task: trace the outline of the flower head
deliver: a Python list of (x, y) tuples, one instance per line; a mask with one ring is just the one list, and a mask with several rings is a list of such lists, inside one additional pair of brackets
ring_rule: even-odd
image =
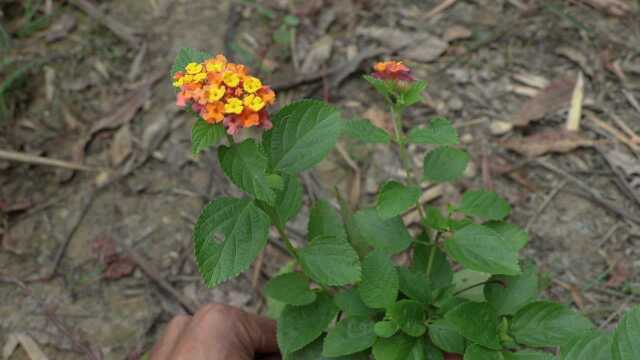
[(374, 72), (372, 75), (377, 78), (383, 80), (391, 80), (410, 81), (414, 80), (410, 73), (410, 68), (405, 65), (399, 61), (385, 61), (374, 64)]
[(275, 102), (276, 95), (272, 89), (264, 85), (260, 79), (250, 75), (245, 65), (230, 63), (223, 55), (219, 54), (200, 63), (193, 62), (188, 64), (180, 71), (176, 72), (173, 78), (173, 86), (179, 89), (177, 96), (176, 103), (180, 108), (189, 105), (208, 123), (221, 123), (226, 127), (228, 134), (236, 134), (240, 129), (256, 126), (266, 129), (272, 128), (266, 108)]

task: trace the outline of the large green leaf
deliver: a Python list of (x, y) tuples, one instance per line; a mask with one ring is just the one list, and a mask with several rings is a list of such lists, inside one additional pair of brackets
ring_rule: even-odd
[(273, 204), (275, 200), (275, 193), (269, 186), (266, 173), (267, 163), (267, 159), (259, 150), (257, 145), (253, 139), (248, 139), (240, 143), (229, 146), (221, 146), (218, 150), (218, 156), (221, 167), (226, 175), (230, 178), (233, 183), (246, 192), (267, 203)]
[(354, 214), (354, 221), (364, 241), (375, 248), (390, 254), (394, 254), (403, 251), (411, 244), (412, 240), (411, 236), (404, 225), (400, 217), (395, 217), (388, 219), (382, 219), (375, 208), (368, 208), (360, 210)]
[(507, 245), (514, 250), (517, 251), (524, 247), (528, 241), (528, 233), (516, 225), (509, 223), (498, 221), (491, 221), (483, 224), (483, 225), (492, 229), (499, 233), (506, 241)]
[(340, 238), (332, 236), (320, 236), (313, 239), (310, 244), (298, 251), (301, 266), (304, 272), (311, 278), (320, 284), (334, 286), (340, 286), (354, 283), (360, 280), (361, 270), (358, 255), (345, 238)]
[(458, 134), (456, 130), (448, 119), (440, 117), (436, 117), (431, 120), (426, 128), (414, 128), (409, 132), (408, 137), (409, 143), (418, 144), (449, 145), (455, 145), (459, 144)]
[(264, 294), (269, 297), (287, 304), (296, 305), (306, 305), (315, 301), (316, 297), (316, 293), (309, 289), (309, 282), (304, 275), (298, 272), (290, 272), (275, 277), (269, 280), (265, 286), (264, 290)]
[(191, 143), (192, 141), (192, 153), (196, 155), (203, 150), (218, 143), (220, 139), (224, 136), (225, 132), (224, 128), (222, 124), (210, 124), (201, 119), (199, 116), (192, 128)]
[(473, 344), (466, 349), (464, 356), (464, 360), (504, 360), (503, 354), (499, 351), (488, 349), (477, 344)]
[[(193, 234), (195, 255), (198, 268), (207, 286), (214, 286), (246, 270), (264, 247), (267, 241), (269, 222), (269, 217), (249, 199), (219, 198), (205, 206), (195, 226)], [(215, 238), (216, 234), (223, 234), (224, 238), (221, 242)]]
[(514, 315), (520, 308), (536, 299), (538, 295), (538, 276), (535, 266), (530, 265), (525, 267), (523, 273), (515, 276), (495, 275), (491, 278), (492, 281), (485, 285), (484, 290), (485, 297), (489, 303), (496, 310), (499, 315)]
[(376, 313), (376, 310), (367, 307), (364, 303), (360, 297), (359, 292), (354, 288), (350, 288), (352, 289), (347, 289), (337, 292), (334, 297), (334, 301), (341, 311), (343, 311), (347, 317), (369, 317)]
[(189, 48), (181, 48), (177, 55), (171, 69), (171, 76), (173, 77), (174, 74), (179, 71), (184, 71), (186, 65), (192, 62), (200, 63), (207, 59), (213, 56), (209, 53), (200, 51)]
[(469, 156), (465, 151), (447, 146), (441, 146), (433, 150), (432, 150), (425, 156), (423, 165), (424, 179), (435, 182), (444, 182), (458, 180), (463, 174), (469, 161)]
[(551, 354), (542, 352), (520, 351), (516, 353), (508, 352), (504, 352), (503, 355), (505, 360), (556, 360), (555, 356)]
[(373, 353), (375, 360), (406, 360), (410, 359), (410, 354), (416, 343), (416, 339), (408, 336), (400, 332), (399, 333), (389, 338), (378, 338), (373, 346)]
[[(266, 304), (266, 310), (265, 315), (270, 318), (275, 320), (279, 318), (281, 313), (284, 308), (286, 304), (269, 296), (265, 296)], [(273, 276), (277, 276), (293, 272), (296, 265), (297, 265), (295, 261), (290, 261), (278, 269), (278, 271)]]
[(282, 312), (277, 324), (277, 338), (279, 347), (282, 353), (286, 354), (301, 349), (306, 345), (317, 339), (336, 316), (338, 309), (328, 295), (322, 293), (317, 296), (316, 301), (308, 305), (301, 306), (287, 305)]
[(399, 286), (399, 280), (398, 275), (393, 263), (386, 254), (380, 251), (373, 251), (364, 258), (362, 265), (362, 281), (358, 287), (361, 299), (366, 305), (372, 308), (386, 308), (394, 304), (397, 297)]
[(430, 228), (437, 230), (449, 230), (449, 219), (441, 214), (440, 210), (434, 207), (428, 206), (426, 209), (426, 213), (423, 220), (423, 224)]
[(411, 299), (419, 301), (425, 304), (429, 304), (432, 300), (431, 295), (431, 284), (425, 272), (417, 272), (405, 267), (399, 266), (397, 269), (399, 276), (399, 288), (402, 293)]
[(468, 302), (458, 306), (445, 314), (445, 318), (455, 329), (459, 334), (475, 343), (491, 349), (498, 350), (502, 349), (498, 334), (498, 316), (491, 306), (487, 303)]
[(619, 323), (614, 333), (612, 350), (613, 360), (631, 360), (640, 359), (640, 306), (636, 306), (625, 314)]
[(333, 328), (329, 330), (324, 342), (322, 356), (333, 357), (354, 354), (370, 348), (374, 344), (376, 337), (373, 329), (374, 325), (373, 321), (367, 318), (350, 317), (342, 320)]
[(518, 343), (534, 347), (550, 347), (563, 345), (575, 336), (580, 335), (589, 330), (593, 327), (590, 321), (582, 315), (576, 312), (564, 305), (543, 301), (538, 301), (527, 305), (518, 311), (515, 315), (511, 323), (510, 332)]
[(283, 107), (272, 119), (274, 126), (270, 131), (264, 133), (264, 144), (272, 166), (276, 169), (286, 173), (293, 174), (309, 169), (322, 160), (335, 145), (342, 128), (342, 123), (339, 112), (337, 109), (323, 102), (315, 100), (301, 100)]
[(386, 219), (400, 215), (413, 206), (415, 206), (420, 196), (421, 192), (420, 188), (416, 186), (406, 186), (396, 181), (388, 181), (383, 185), (379, 191), (376, 207), (381, 218)]
[(413, 337), (420, 337), (425, 333), (426, 327), (423, 323), (425, 319), (424, 305), (417, 301), (413, 300), (403, 299), (390, 306), (386, 314), (399, 325), (403, 332)]
[(344, 128), (344, 134), (353, 139), (359, 140), (366, 143), (373, 143), (388, 144), (390, 141), (390, 135), (385, 130), (375, 126), (367, 119), (355, 119), (346, 122)]
[(464, 193), (461, 203), (457, 210), (464, 213), (464, 214), (477, 217), (483, 220), (501, 220), (507, 216), (511, 211), (511, 207), (508, 202), (492, 191), (476, 190), (478, 191), (468, 191)]
[(586, 359), (593, 360), (612, 360), (612, 334), (599, 331), (592, 331), (579, 336), (575, 337), (567, 343), (561, 346), (561, 353), (560, 360), (582, 360)]
[(334, 357), (326, 357), (322, 355), (324, 337), (319, 337), (319, 338), (299, 350), (289, 354), (284, 354), (284, 360), (369, 360), (368, 352), (364, 352), (342, 356)]
[(438, 319), (430, 324), (428, 327), (428, 334), (432, 342), (437, 346), (447, 352), (452, 353), (464, 354), (466, 346), (464, 337), (458, 333), (455, 326), (445, 319)]
[(345, 230), (341, 219), (336, 210), (325, 200), (319, 200), (310, 211), (308, 227), (308, 238), (312, 239), (319, 236), (331, 236), (343, 239), (347, 238)]
[(485, 226), (475, 224), (471, 224), (455, 232), (453, 236), (444, 242), (445, 249), (450, 256), (468, 269), (494, 274), (515, 275), (520, 273), (520, 268), (518, 264), (518, 260), (517, 251), (509, 247), (505, 238), (495, 231)]

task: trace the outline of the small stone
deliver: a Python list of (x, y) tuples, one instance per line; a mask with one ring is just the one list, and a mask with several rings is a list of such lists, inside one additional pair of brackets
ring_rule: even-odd
[(493, 135), (501, 135), (510, 132), (513, 128), (513, 124), (509, 122), (505, 121), (497, 120), (490, 123), (490, 130)]
[(461, 136), (461, 142), (464, 144), (469, 144), (474, 141), (473, 135), (469, 133), (466, 133)]
[(464, 173), (464, 177), (469, 178), (473, 178), (477, 176), (477, 169), (474, 163), (470, 161), (467, 166)]
[(464, 105), (463, 101), (458, 97), (454, 97), (449, 100), (448, 105), (449, 109), (453, 111), (461, 111)]

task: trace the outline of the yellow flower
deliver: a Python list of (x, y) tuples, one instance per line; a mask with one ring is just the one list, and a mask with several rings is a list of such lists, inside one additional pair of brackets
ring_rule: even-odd
[(195, 82), (200, 82), (204, 81), (207, 77), (207, 74), (205, 73), (198, 73), (194, 75), (193, 78)]
[(186, 68), (185, 68), (188, 74), (196, 74), (201, 72), (203, 67), (202, 64), (201, 64), (193, 62), (187, 65)]
[(250, 93), (254, 93), (262, 87), (262, 83), (261, 82), (258, 78), (250, 76), (248, 76), (244, 78), (243, 83), (243, 87), (246, 92)]
[(224, 112), (227, 113), (239, 114), (242, 113), (243, 107), (242, 101), (240, 99), (236, 98), (229, 98), (226, 103), (224, 108)]
[(236, 73), (228, 71), (223, 74), (222, 81), (228, 86), (233, 88), (237, 86), (240, 80), (239, 76)]
[(209, 97), (208, 95), (209, 102), (213, 102), (218, 100), (222, 98), (226, 92), (226, 88), (223, 86), (212, 86), (209, 90)]
[(227, 59), (222, 55), (220, 54), (215, 57), (211, 59), (206, 62), (206, 68), (207, 72), (220, 72), (224, 70), (227, 63)]
[(181, 84), (188, 84), (194, 82), (194, 76), (192, 75), (184, 75), (181, 79), (183, 83)]
[(184, 77), (182, 77), (178, 79), (173, 82), (173, 86), (176, 87), (181, 87), (184, 83)]
[(257, 112), (261, 110), (265, 105), (264, 101), (261, 97), (250, 94), (244, 98), (244, 105), (253, 111)]

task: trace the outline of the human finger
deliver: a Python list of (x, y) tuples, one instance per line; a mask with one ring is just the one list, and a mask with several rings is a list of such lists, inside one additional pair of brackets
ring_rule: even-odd
[(191, 319), (191, 316), (184, 315), (180, 315), (174, 317), (169, 323), (159, 341), (155, 344), (150, 356), (150, 360), (165, 360), (169, 358), (173, 350), (178, 342), (183, 331), (188, 325)]

